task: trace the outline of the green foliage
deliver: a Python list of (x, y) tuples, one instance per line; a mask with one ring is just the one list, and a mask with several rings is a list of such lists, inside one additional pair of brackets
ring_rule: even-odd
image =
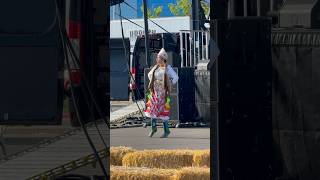
[(168, 5), (170, 11), (173, 15), (178, 16), (190, 16), (191, 14), (191, 9), (192, 5), (190, 1), (191, 0), (177, 0), (176, 4), (170, 3)]
[(201, 0), (201, 7), (203, 8), (205, 15), (209, 15), (210, 11), (210, 4), (207, 2), (203, 0)]
[[(190, 16), (191, 14), (191, 12), (192, 4), (190, 0), (177, 0), (176, 4), (170, 3), (168, 5), (170, 11), (173, 15), (178, 16)], [(210, 6), (209, 3), (204, 0), (201, 0), (201, 7), (203, 8), (205, 15), (209, 15), (210, 10)]]
[(170, 11), (173, 15), (178, 16), (180, 15), (178, 6), (174, 4), (170, 3), (168, 5)]
[[(147, 9), (147, 14), (148, 18), (155, 18), (160, 17), (161, 14), (163, 10), (163, 7), (161, 6), (159, 6), (155, 8), (151, 11), (150, 9)], [(144, 7), (142, 4), (141, 9), (141, 10), (144, 14)]]
[(154, 17), (160, 17), (161, 14), (163, 10), (163, 6), (159, 6), (159, 7), (154, 8)]

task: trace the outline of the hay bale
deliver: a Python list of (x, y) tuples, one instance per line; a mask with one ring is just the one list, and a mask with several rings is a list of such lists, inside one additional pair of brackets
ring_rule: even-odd
[(132, 167), (142, 167), (155, 168), (170, 169), (174, 169), (184, 167), (192, 166), (193, 162), (193, 156), (192, 151), (188, 150), (145, 150), (143, 151), (138, 151), (125, 155), (123, 158), (122, 164), (125, 166)]
[(194, 154), (193, 159), (193, 166), (204, 167), (210, 167), (210, 150), (197, 150), (199, 151), (194, 151), (193, 154)]
[(131, 147), (127, 147), (121, 146), (119, 147), (111, 147), (110, 150), (110, 165), (118, 166), (122, 166), (122, 160), (123, 158), (126, 154), (134, 152), (134, 151)]
[(178, 170), (172, 178), (172, 180), (210, 180), (210, 170), (209, 168), (191, 167), (185, 167), (187, 168), (183, 168), (179, 170)]
[(134, 167), (123, 167), (111, 166), (110, 170), (111, 172), (111, 180), (171, 180), (174, 175), (176, 171), (177, 170), (165, 169), (153, 169), (138, 167), (140, 168)]

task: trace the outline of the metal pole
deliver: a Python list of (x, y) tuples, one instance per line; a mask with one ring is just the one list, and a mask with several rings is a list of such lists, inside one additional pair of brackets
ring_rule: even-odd
[(244, 0), (244, 5), (243, 3), (244, 7), (244, 17), (247, 17), (247, 0)]
[(190, 31), (189, 38), (189, 48), (190, 54), (189, 63), (188, 61), (189, 66), (188, 67), (192, 66), (191, 65), (191, 62), (193, 57), (192, 50), (193, 38), (194, 40), (193, 35), (193, 31)]
[(201, 36), (200, 37), (201, 33), (199, 30), (197, 34), (198, 34), (198, 40), (197, 45), (198, 43), (198, 49), (197, 47), (198, 51), (198, 58), (195, 64), (194, 65), (198, 64), (198, 63), (201, 59), (201, 54), (202, 56), (201, 52), (202, 54), (201, 50), (202, 52), (201, 45), (202, 41), (202, 37)]
[(208, 34), (210, 33), (206, 32), (205, 35), (206, 33), (206, 59), (209, 59), (209, 41), (208, 38), (209, 40)]
[(180, 48), (181, 62), (181, 67), (183, 67), (184, 56), (183, 47), (183, 34), (180, 30)]
[(199, 0), (191, 0), (192, 5), (191, 9), (192, 13), (191, 12), (192, 17), (191, 15), (192, 23), (192, 30), (198, 30), (200, 29), (199, 24)]
[(270, 0), (270, 11), (273, 11), (274, 8), (272, 7), (274, 6), (273, 3), (274, 3), (273, 0)]
[(257, 0), (257, 16), (261, 16), (261, 1), (259, 0)]
[(228, 3), (228, 19), (230, 19), (234, 17), (234, 7), (233, 0), (229, 0)]
[[(186, 31), (184, 38), (186, 50), (186, 57), (184, 63), (184, 67), (187, 67), (188, 59), (189, 55), (190, 56), (189, 52), (188, 41), (188, 34)], [(189, 40), (190, 42), (190, 39)]]
[(206, 43), (205, 35), (205, 31), (202, 31), (201, 34), (201, 53), (202, 51), (201, 55), (201, 59), (205, 59), (205, 41)]
[(195, 67), (193, 65), (196, 59), (196, 31), (194, 31), (192, 32), (193, 38), (193, 58), (190, 63), (190, 66), (193, 67)]
[(145, 46), (146, 66), (149, 67), (149, 43), (148, 28), (148, 22), (147, 18), (148, 20), (147, 13), (147, 4), (146, 0), (143, 0), (144, 14), (144, 24), (145, 28), (144, 26), (145, 30), (144, 29), (145, 33)]

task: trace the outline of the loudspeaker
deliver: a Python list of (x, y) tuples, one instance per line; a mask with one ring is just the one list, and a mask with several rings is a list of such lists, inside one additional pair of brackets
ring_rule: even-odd
[(210, 110), (211, 104), (212, 106), (210, 94), (211, 96), (210, 90), (211, 86), (210, 83), (211, 75), (210, 71), (204, 70), (196, 70), (194, 74), (195, 84), (195, 104), (197, 119), (198, 119), (202, 122), (204, 122), (209, 123), (210, 121), (212, 112)]
[[(60, 1), (48, 0), (50, 1), (33, 0), (29, 1), (2, 1), (0, 8), (0, 27), (1, 31), (0, 42), (0, 81), (2, 84), (0, 92), (0, 125), (60, 125), (62, 121), (63, 103), (63, 65), (64, 55), (61, 46), (61, 39), (59, 36), (59, 27), (57, 19), (57, 4), (59, 8), (59, 13), (63, 11), (63, 6)], [(62, 13), (62, 20), (65, 15)]]
[(231, 20), (217, 20), (212, 22), (211, 37), (214, 37), (220, 49), (220, 55), (218, 59), (211, 70), (211, 100), (213, 104), (211, 110), (215, 113), (212, 117), (211, 140), (213, 156), (212, 163), (212, 167), (213, 177), (222, 180), (265, 180), (270, 179), (270, 166), (272, 138), (271, 84), (272, 78), (271, 51), (271, 20), (264, 18), (240, 18)]
[(193, 67), (183, 67), (179, 69), (179, 112), (180, 110), (179, 117), (179, 122), (182, 123), (193, 122), (197, 121), (196, 117), (195, 104), (195, 81), (194, 74), (195, 72)]

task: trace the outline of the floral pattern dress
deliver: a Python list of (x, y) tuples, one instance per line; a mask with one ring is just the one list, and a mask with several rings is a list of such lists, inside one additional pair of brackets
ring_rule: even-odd
[[(155, 70), (154, 75), (154, 86), (153, 90), (149, 90), (146, 95), (146, 106), (145, 115), (150, 118), (165, 120), (169, 120), (170, 118), (170, 100), (171, 102), (170, 96), (166, 96), (166, 91), (164, 87), (164, 82), (165, 68), (160, 68), (160, 67)], [(178, 77), (176, 73), (174, 71), (171, 66), (168, 65), (166, 69), (172, 84), (174, 84), (178, 81)], [(149, 76), (149, 80), (151, 80), (153, 72), (153, 70), (151, 70), (148, 75)]]

